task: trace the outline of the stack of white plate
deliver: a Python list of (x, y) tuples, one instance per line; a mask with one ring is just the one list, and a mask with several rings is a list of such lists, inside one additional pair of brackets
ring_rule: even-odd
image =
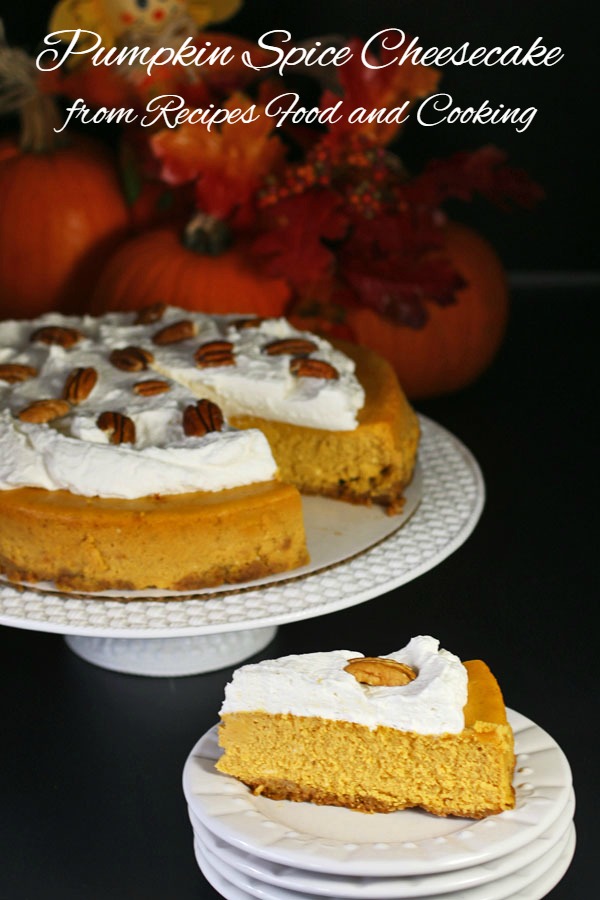
[(407, 897), (431, 900), (541, 900), (565, 874), (575, 850), (574, 808), (575, 802), (570, 768), (566, 757), (551, 736), (523, 716), (509, 710), (509, 719), (514, 729), (517, 758), (515, 774), (516, 809), (480, 820), (435, 817), (419, 810), (370, 815), (338, 808), (271, 800), (253, 795), (243, 784), (216, 771), (213, 764), (219, 755), (216, 726), (199, 740), (185, 763), (183, 784), (194, 835), (194, 852), (203, 875), (222, 896), (231, 900), (312, 900), (323, 897), (362, 900), (400, 900)]

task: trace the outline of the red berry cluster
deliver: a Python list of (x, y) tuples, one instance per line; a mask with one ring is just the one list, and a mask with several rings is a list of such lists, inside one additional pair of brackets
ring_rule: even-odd
[(258, 195), (259, 206), (265, 208), (293, 196), (302, 194), (313, 188), (332, 188), (340, 192), (352, 211), (368, 218), (376, 216), (397, 199), (397, 186), (404, 177), (404, 172), (397, 159), (381, 147), (373, 145), (358, 135), (350, 138), (344, 143), (343, 148), (325, 138), (319, 142), (306, 154), (306, 158), (300, 163), (286, 167), (282, 174), (269, 176)]

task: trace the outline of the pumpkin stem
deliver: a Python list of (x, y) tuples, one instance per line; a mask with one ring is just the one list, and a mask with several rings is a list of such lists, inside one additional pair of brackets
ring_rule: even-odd
[(60, 115), (54, 98), (40, 91), (37, 81), (37, 71), (33, 59), (20, 49), (10, 47), (5, 43), (3, 32), (0, 30), (0, 115), (18, 112), (21, 124), (19, 144), (23, 151), (40, 153), (53, 151), (65, 143), (64, 133), (57, 134), (55, 130), (61, 123)]
[(231, 246), (233, 238), (231, 231), (226, 222), (214, 216), (199, 212), (191, 220), (184, 229), (183, 242), (185, 247), (200, 255), (218, 256)]

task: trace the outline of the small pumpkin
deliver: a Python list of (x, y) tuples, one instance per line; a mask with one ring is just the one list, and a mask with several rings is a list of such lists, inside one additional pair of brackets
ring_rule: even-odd
[(54, 309), (70, 312), (79, 310), (108, 255), (127, 230), (129, 217), (112, 158), (105, 148), (86, 138), (57, 134), (53, 129), (62, 125), (52, 98), (36, 91), (33, 81), (34, 77), (20, 52), (2, 49), (0, 53), (17, 53), (16, 64), (7, 70), (14, 71), (23, 98), (15, 105), (20, 113), (21, 135), (2, 140), (0, 151), (0, 317), (29, 317)]
[(240, 240), (228, 247), (226, 228), (209, 223), (209, 228), (195, 226), (186, 230), (187, 247), (181, 227), (172, 225), (144, 233), (126, 242), (111, 258), (102, 273), (91, 301), (91, 312), (137, 309), (150, 303), (161, 301), (184, 308), (211, 313), (252, 313), (264, 316), (283, 315), (290, 293), (289, 287), (284, 280), (267, 276), (257, 270)]
[(366, 307), (349, 307), (346, 312), (346, 323), (355, 334), (357, 342), (375, 350), (391, 362), (407, 395), (412, 399), (422, 399), (453, 392), (470, 384), (489, 366), (500, 346), (505, 332), (509, 305), (509, 296), (505, 271), (496, 253), (488, 242), (472, 229), (451, 221), (445, 228), (443, 252), (466, 282), (466, 286), (457, 292), (457, 303), (442, 307), (433, 303), (427, 303), (428, 320), (424, 327), (417, 329), (396, 324)]

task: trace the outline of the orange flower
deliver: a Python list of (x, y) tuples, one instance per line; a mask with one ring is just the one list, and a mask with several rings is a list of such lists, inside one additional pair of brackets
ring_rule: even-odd
[(204, 123), (184, 124), (174, 131), (166, 130), (157, 133), (151, 140), (153, 153), (159, 158), (162, 167), (161, 176), (168, 184), (176, 185), (196, 179), (196, 197), (199, 208), (204, 212), (222, 219), (235, 217), (238, 224), (243, 223), (250, 213), (256, 191), (266, 175), (273, 172), (284, 158), (284, 146), (278, 138), (270, 135), (274, 124), (264, 114), (264, 107), (253, 103), (244, 94), (233, 94), (222, 108), (231, 114), (235, 110), (241, 110), (242, 114), (237, 121), (227, 121), (210, 129)]

